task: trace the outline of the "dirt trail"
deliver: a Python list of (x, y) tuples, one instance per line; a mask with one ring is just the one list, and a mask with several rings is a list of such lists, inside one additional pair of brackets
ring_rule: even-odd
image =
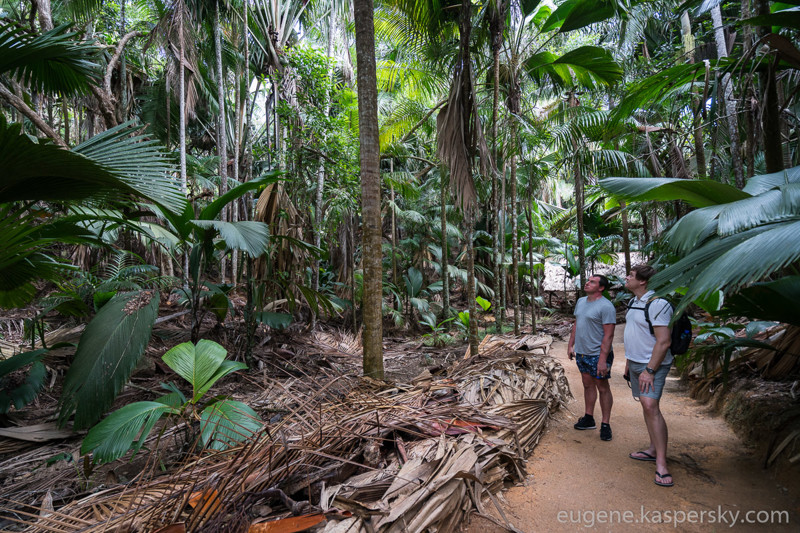
[[(676, 376), (668, 377), (662, 408), (670, 433), (668, 457), (675, 484), (671, 489), (654, 485), (654, 463), (630, 460), (627, 453), (645, 448), (648, 442), (640, 405), (633, 400), (622, 374), (624, 367), (623, 326), (617, 326), (614, 344), (615, 358), (611, 382), (615, 401), (611, 421), (613, 441), (601, 442), (598, 430), (576, 431), (571, 427), (584, 410), (580, 376), (574, 363), (567, 358), (565, 342), (555, 342), (550, 353), (562, 361), (575, 398), (553, 418), (528, 464), (528, 477), (524, 485), (511, 488), (500, 497), (502, 510), (513, 525), (524, 533), (597, 530), (619, 532), (650, 531), (766, 531), (800, 531), (800, 484), (797, 477), (782, 474), (779, 479), (759, 466), (763, 460), (746, 447), (721, 418), (708, 413), (707, 409), (690, 398)], [(504, 530), (484, 518), (475, 517), (466, 531), (470, 533), (487, 533)], [(657, 524), (659, 511), (669, 511), (669, 523)], [(764, 524), (745, 523), (749, 511), (751, 520), (768, 522)], [(777, 513), (769, 522), (769, 512), (783, 512), (781, 524)], [(738, 519), (732, 528), (732, 520), (738, 512)], [(719, 510), (724, 512), (724, 521), (719, 518)], [(598, 405), (595, 414), (599, 422)]]

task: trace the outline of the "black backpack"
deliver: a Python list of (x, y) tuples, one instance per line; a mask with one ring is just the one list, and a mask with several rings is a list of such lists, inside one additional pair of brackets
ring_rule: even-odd
[[(671, 331), (671, 337), (670, 352), (674, 355), (679, 355), (687, 352), (692, 340), (692, 325), (688, 314), (685, 310), (673, 323)], [(654, 329), (649, 314), (649, 308), (651, 304), (656, 298), (649, 299), (644, 308), (632, 306), (632, 299), (627, 304), (627, 308), (632, 309), (643, 310), (645, 315), (645, 319), (648, 325), (651, 335), (654, 335)], [(674, 313), (674, 305), (670, 301), (665, 299), (669, 303)]]

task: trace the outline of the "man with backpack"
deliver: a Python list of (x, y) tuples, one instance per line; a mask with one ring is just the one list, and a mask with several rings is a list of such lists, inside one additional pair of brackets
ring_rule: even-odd
[(673, 312), (671, 303), (662, 298), (653, 298), (655, 292), (648, 289), (648, 282), (656, 272), (651, 266), (636, 264), (626, 278), (626, 288), (634, 295), (628, 306), (624, 336), (626, 363), (625, 375), (630, 379), (633, 397), (641, 402), (650, 443), (646, 449), (628, 454), (631, 459), (642, 461), (652, 461), (656, 463), (655, 484), (666, 487), (673, 486), (673, 479), (667, 468), (666, 457), (667, 453), (668, 429), (660, 408), (660, 397), (674, 357), (669, 349), (672, 342), (672, 333), (669, 326)]
[(584, 389), (585, 413), (573, 427), (578, 430), (588, 430), (597, 428), (593, 415), (596, 402), (599, 398), (601, 413), (600, 438), (604, 441), (612, 441), (612, 433), (610, 425), (610, 418), (613, 399), (609, 382), (613, 356), (612, 343), (616, 320), (616, 311), (613, 304), (602, 293), (609, 285), (609, 280), (603, 275), (593, 275), (587, 281), (584, 288), (586, 295), (577, 301), (575, 309), (575, 319), (568, 345), (568, 355), (570, 359), (574, 358), (581, 373), (582, 383)]

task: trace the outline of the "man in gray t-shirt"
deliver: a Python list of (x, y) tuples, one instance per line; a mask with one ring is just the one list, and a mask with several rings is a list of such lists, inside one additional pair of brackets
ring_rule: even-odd
[(578, 430), (596, 429), (596, 425), (593, 415), (595, 404), (599, 398), (602, 417), (600, 434), (601, 440), (608, 441), (612, 440), (610, 417), (613, 399), (609, 382), (611, 366), (613, 362), (612, 342), (616, 320), (616, 311), (612, 303), (602, 295), (609, 284), (608, 278), (601, 275), (594, 275), (589, 278), (584, 288), (586, 295), (577, 301), (575, 309), (575, 319), (568, 346), (569, 359), (575, 359), (581, 374), (584, 391), (585, 413), (574, 426)]

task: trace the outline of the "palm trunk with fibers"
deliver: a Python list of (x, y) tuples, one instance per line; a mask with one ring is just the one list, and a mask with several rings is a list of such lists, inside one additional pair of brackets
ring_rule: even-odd
[(382, 325), (382, 274), (379, 159), (380, 155), (377, 100), (377, 84), (373, 13), (373, 0), (354, 0), (354, 13), (356, 33), (357, 72), (361, 175), (364, 281), (363, 310), (364, 325), (363, 342), (363, 369), (365, 375), (378, 379), (383, 379)]
[[(219, 109), (218, 126), (218, 146), (220, 185), (220, 196), (224, 195), (227, 191), (227, 124), (225, 108), (225, 87), (224, 70), (222, 60), (222, 46), (220, 12), (220, 0), (216, 0), (215, 5), (214, 38), (215, 42), (216, 64), (216, 74), (218, 85), (218, 93), (217, 91)], [(221, 280), (224, 284), (226, 277), (226, 260), (224, 255), (221, 261)], [(222, 221), (227, 221), (227, 207), (223, 207), (220, 216)]]
[[(730, 75), (726, 73), (722, 77), (721, 95), (727, 115), (727, 121), (730, 138), (731, 156), (731, 161), (735, 179), (736, 187), (740, 189), (744, 188), (744, 176), (739, 138), (738, 123), (732, 85)], [(711, 11), (712, 20), (714, 25), (717, 54), (719, 58), (723, 58), (728, 57), (727, 46), (724, 34), (724, 29), (722, 23), (720, 7), (717, 4)]]
[(443, 298), (443, 304), (441, 320), (447, 320), (450, 315), (449, 254), (447, 230), (447, 189), (449, 184), (445, 174), (445, 170), (442, 165), (440, 168), (440, 178), (441, 182), (440, 189), (440, 222), (442, 238), (441, 249), (442, 294)]

